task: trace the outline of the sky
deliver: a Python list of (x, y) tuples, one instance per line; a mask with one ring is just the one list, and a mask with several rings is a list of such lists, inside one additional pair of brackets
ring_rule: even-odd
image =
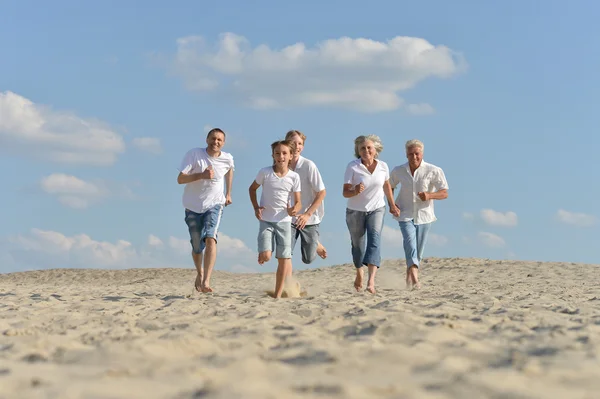
[[(51, 268), (193, 267), (181, 198), (183, 187), (176, 183), (179, 164), (188, 149), (205, 146), (206, 131), (217, 126), (228, 132), (224, 150), (232, 154), (236, 163), (232, 205), (226, 208), (222, 220), (216, 271), (252, 272), (276, 270), (276, 260), (260, 267), (256, 261), (257, 225), (247, 191), (259, 169), (270, 164), (270, 144), (295, 128), (308, 136), (303, 155), (318, 164), (327, 189), (321, 235), (329, 257), (304, 266), (295, 254), (294, 269), (305, 269), (352, 262), (342, 189), (345, 166), (353, 159), (353, 139), (362, 134), (377, 134), (385, 145), (379, 158), (392, 167), (405, 163), (404, 142), (415, 137), (425, 142), (424, 160), (443, 168), (449, 184), (449, 199), (434, 203), (437, 217), (425, 253), (426, 257), (469, 257), (600, 264), (598, 199), (600, 194), (597, 127), (600, 59), (600, 4), (589, 2), (368, 1), (286, 2), (109, 1), (99, 2), (6, 0), (0, 4), (0, 273)], [(398, 225), (388, 214), (385, 219), (382, 254), (387, 260), (404, 258)]]

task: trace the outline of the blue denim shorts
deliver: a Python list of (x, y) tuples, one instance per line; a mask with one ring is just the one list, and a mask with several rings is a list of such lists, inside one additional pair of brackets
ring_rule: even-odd
[(212, 238), (216, 241), (218, 237), (218, 231), (223, 211), (223, 205), (217, 205), (203, 213), (197, 213), (187, 209), (185, 211), (185, 221), (188, 227), (190, 236), (190, 242), (194, 253), (201, 254), (205, 248), (205, 238)]
[(259, 225), (258, 242), (258, 253), (266, 251), (275, 251), (275, 258), (287, 259), (292, 257), (292, 233), (291, 222), (269, 222), (261, 220)]
[(302, 229), (298, 229), (293, 223), (292, 228), (292, 254), (298, 239), (300, 238), (300, 242), (302, 258), (303, 263), (308, 264), (312, 263), (316, 259), (319, 242), (319, 224), (307, 225)]

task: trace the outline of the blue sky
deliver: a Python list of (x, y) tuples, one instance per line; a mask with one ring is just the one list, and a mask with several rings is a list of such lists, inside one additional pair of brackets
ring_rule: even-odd
[[(437, 221), (425, 256), (487, 258), (600, 263), (597, 246), (600, 213), (594, 205), (600, 194), (596, 153), (600, 143), (595, 131), (600, 121), (595, 111), (600, 86), (599, 5), (592, 2), (517, 2), (436, 1), (418, 2), (379, 1), (279, 2), (273, 1), (157, 2), (4, 1), (0, 6), (0, 172), (3, 189), (0, 204), (0, 272), (60, 267), (192, 267), (176, 169), (187, 149), (204, 145), (206, 128), (219, 126), (229, 134), (225, 149), (233, 154), (236, 164), (232, 205), (224, 213), (217, 270), (275, 270), (275, 261), (261, 268), (255, 263), (257, 227), (246, 191), (259, 169), (270, 163), (269, 144), (290, 129), (302, 130), (308, 137), (304, 154), (318, 164), (327, 187), (326, 214), (320, 230), (330, 258), (311, 264), (310, 268), (351, 262), (341, 189), (345, 166), (352, 158), (354, 137), (369, 133), (380, 135), (385, 147), (380, 157), (392, 167), (405, 162), (403, 143), (415, 137), (425, 142), (425, 160), (444, 168), (450, 187), (448, 200), (436, 202)], [(384, 232), (384, 258), (403, 258), (399, 230), (389, 214)], [(294, 268), (307, 268), (296, 257)]]

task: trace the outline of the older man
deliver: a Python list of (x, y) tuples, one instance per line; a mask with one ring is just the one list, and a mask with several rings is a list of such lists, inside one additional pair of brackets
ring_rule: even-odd
[(394, 203), (400, 208), (400, 216), (396, 218), (399, 222), (401, 232), (403, 236), (403, 244), (407, 266), (406, 283), (408, 288), (420, 288), (418, 277), (418, 269), (423, 256), (424, 248), (431, 225), (436, 220), (433, 200), (442, 200), (448, 198), (448, 185), (443, 170), (439, 167), (423, 161), (424, 144), (417, 139), (406, 141), (405, 148), (408, 162), (394, 168), (390, 174), (390, 184), (394, 190), (399, 183), (400, 189)]

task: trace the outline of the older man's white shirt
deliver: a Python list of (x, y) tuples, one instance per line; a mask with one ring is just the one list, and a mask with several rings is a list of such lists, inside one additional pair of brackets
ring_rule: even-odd
[(422, 161), (420, 166), (415, 171), (414, 176), (411, 175), (409, 163), (397, 166), (390, 172), (390, 183), (393, 189), (400, 185), (400, 189), (396, 197), (395, 203), (399, 207), (401, 212), (399, 217), (393, 217), (400, 222), (414, 220), (415, 225), (430, 223), (437, 220), (434, 211), (434, 200), (422, 201), (417, 194), (420, 192), (433, 192), (449, 188), (442, 169), (432, 164)]

